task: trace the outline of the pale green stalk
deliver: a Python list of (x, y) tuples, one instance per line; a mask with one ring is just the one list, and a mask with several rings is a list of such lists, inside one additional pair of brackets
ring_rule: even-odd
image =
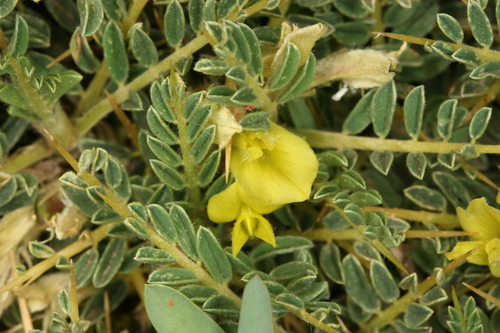
[[(423, 142), (410, 140), (403, 140), (385, 139), (355, 136), (342, 133), (336, 133), (317, 130), (294, 129), (293, 131), (300, 136), (305, 137), (306, 141), (314, 148), (329, 148), (344, 149), (349, 148), (357, 150), (379, 151), (381, 150), (386, 151), (399, 152), (416, 153), (420, 152), (427, 153), (447, 153), (461, 150), (467, 144), (463, 143), (435, 142)], [(481, 145), (475, 144), (474, 146), (479, 154), (500, 154), (500, 145)]]

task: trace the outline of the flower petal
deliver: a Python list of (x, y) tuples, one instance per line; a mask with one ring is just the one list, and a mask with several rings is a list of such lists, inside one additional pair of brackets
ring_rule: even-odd
[(306, 141), (277, 125), (273, 123), (269, 133), (276, 137), (273, 150), (265, 149), (262, 157), (257, 160), (248, 160), (247, 153), (238, 146), (233, 146), (231, 157), (231, 172), (250, 196), (259, 198), (271, 205), (281, 205), (287, 203), (303, 201), (309, 199), (312, 184), (318, 173), (318, 159)]
[(445, 253), (446, 257), (450, 260), (456, 259), (465, 253), (477, 247), (482, 246), (466, 259), (468, 262), (479, 265), (488, 265), (488, 254), (486, 253), (484, 245), (487, 243), (483, 241), (467, 241), (465, 242), (458, 242), (455, 247), (451, 252)]
[(259, 238), (268, 243), (274, 247), (276, 246), (276, 242), (275, 237), (272, 226), (271, 225), (267, 219), (266, 219), (262, 216), (259, 215), (255, 217), (258, 219), (257, 229), (254, 232), (255, 237)]
[(238, 182), (236, 182), (236, 186), (238, 190), (238, 194), (240, 198), (244, 203), (250, 207), (257, 213), (262, 215), (271, 213), (283, 206), (281, 205), (273, 205), (257, 197), (253, 197), (248, 194)]
[(240, 198), (238, 194), (238, 187), (237, 183), (233, 183), (233, 184), (223, 191), (213, 196), (209, 200), (207, 209), (210, 220), (216, 223), (222, 223), (229, 222), (233, 221), (237, 219), (242, 207), (243, 203)]
[(249, 238), (249, 236), (246, 231), (242, 223), (243, 223), (244, 216), (243, 215), (238, 218), (238, 219), (235, 224), (234, 228), (232, 232), (232, 251), (233, 257), (236, 257), (239, 252), (243, 246)]
[(496, 238), (490, 240), (485, 247), (485, 250), (488, 256), (488, 261), (490, 269), (492, 275), (496, 277), (500, 277), (500, 239)]
[(472, 200), (465, 211), (461, 208), (457, 208), (457, 214), (462, 228), (466, 231), (482, 233), (481, 234), (470, 236), (474, 240), (489, 240), (493, 238), (500, 238), (500, 211), (488, 205), (484, 197), (478, 199)]

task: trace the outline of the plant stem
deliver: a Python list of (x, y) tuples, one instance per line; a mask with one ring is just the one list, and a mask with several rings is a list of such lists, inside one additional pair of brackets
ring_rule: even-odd
[(18, 61), (11, 57), (9, 57), (10, 62), (14, 70), (15, 75), (17, 84), (30, 107), (31, 111), (35, 113), (40, 119), (45, 120), (51, 117), (53, 114), (52, 110), (36, 89), (32, 85), (30, 80), (25, 74)]
[[(295, 129), (294, 132), (300, 136), (305, 137), (306, 141), (314, 148), (329, 148), (344, 149), (349, 148), (353, 149), (375, 151), (386, 150), (394, 152), (400, 152), (415, 153), (419, 152), (430, 153), (447, 153), (461, 150), (467, 143), (431, 142), (422, 142), (410, 140), (403, 140), (385, 139), (353, 136), (342, 133), (336, 133), (317, 130)], [(500, 154), (500, 145), (478, 145), (474, 145), (478, 153), (483, 154)]]
[(122, 29), (123, 34), (126, 35), (126, 34), (132, 25), (136, 22), (140, 15), (143, 10), (144, 6), (147, 4), (148, 0), (134, 0), (128, 12), (127, 16), (123, 22)]
[(90, 239), (86, 238), (82, 238), (58, 252), (49, 258), (46, 259), (27, 270), (25, 274), (19, 276), (1, 287), (0, 288), (0, 295), (17, 287), (29, 280), (34, 280), (53, 267), (54, 267), (60, 257), (70, 258), (102, 240), (107, 237), (106, 233), (114, 224), (112, 223), (101, 226), (90, 233)]
[(51, 155), (52, 152), (47, 142), (43, 139), (39, 139), (28, 146), (24, 147), (19, 150), (6, 161), (1, 168), (3, 172), (11, 174), (15, 174), (19, 172), (29, 166)]
[[(326, 228), (317, 228), (301, 235), (313, 241), (324, 241), (328, 242), (335, 241), (358, 240), (362, 240), (363, 236), (355, 229), (336, 230), (330, 230)], [(476, 234), (477, 233), (459, 231), (437, 230), (408, 230), (405, 234), (405, 238), (430, 238), (445, 237), (468, 236)], [(298, 235), (297, 231), (285, 232), (286, 235)]]
[[(467, 45), (462, 44), (458, 44), (447, 42), (442, 42), (450, 46), (455, 52), (459, 49), (468, 49), (473, 51), (480, 57), (483, 62), (492, 61), (500, 61), (500, 52), (491, 49), (481, 48), (472, 47)], [(412, 44), (425, 45), (427, 42), (431, 45), (438, 41), (430, 39), (409, 36), (401, 34), (391, 33), (377, 32), (373, 32), (373, 34), (381, 35), (387, 37), (399, 40), (405, 41)]]
[(94, 105), (100, 96), (105, 85), (109, 78), (109, 71), (106, 59), (103, 59), (100, 65), (87, 88), (83, 94), (82, 98), (78, 104), (75, 110), (74, 116), (77, 117), (81, 115)]
[(460, 226), (460, 224), (457, 216), (452, 214), (440, 213), (435, 213), (421, 210), (421, 211), (410, 210), (406, 209), (395, 208), (391, 208), (377, 207), (374, 206), (370, 207), (363, 207), (360, 209), (364, 212), (368, 212), (379, 211), (384, 213), (390, 217), (419, 222), (426, 224), (432, 223), (433, 224), (439, 225), (441, 229), (452, 229)]
[[(180, 96), (177, 96), (177, 90), (174, 84), (172, 91), (173, 91), (175, 104), (174, 110), (177, 120), (177, 126), (179, 138), (179, 143), (183, 160), (184, 173), (188, 186), (189, 199), (196, 209), (196, 215), (200, 216), (203, 207), (203, 203), (200, 189), (197, 178), (199, 170), (198, 166), (195, 165), (194, 160), (191, 154), (192, 143), (188, 137), (187, 128), (187, 121), (184, 116), (183, 109), (184, 104)], [(173, 82), (178, 81), (174, 79)]]

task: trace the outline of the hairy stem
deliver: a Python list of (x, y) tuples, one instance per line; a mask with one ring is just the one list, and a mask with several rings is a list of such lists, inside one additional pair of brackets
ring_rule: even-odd
[(435, 213), (423, 210), (419, 211), (406, 209), (395, 208), (391, 208), (377, 207), (374, 206), (370, 207), (363, 207), (360, 209), (364, 212), (368, 212), (379, 211), (384, 213), (390, 217), (413, 221), (420, 222), (424, 224), (430, 224), (430, 223), (438, 225), (443, 229), (452, 229), (460, 226), (460, 224), (457, 216), (452, 214), (440, 213)]
[[(337, 133), (315, 130), (295, 129), (294, 132), (300, 136), (304, 136), (307, 142), (314, 148), (329, 148), (344, 149), (349, 148), (353, 149), (374, 151), (386, 150), (394, 152), (399, 152), (416, 153), (420, 152), (429, 153), (447, 153), (461, 150), (467, 144), (463, 143), (435, 142), (422, 142), (410, 140), (403, 140), (385, 139), (365, 137), (354, 136), (342, 133)], [(479, 145), (475, 144), (474, 146), (479, 154), (500, 154), (500, 145)]]

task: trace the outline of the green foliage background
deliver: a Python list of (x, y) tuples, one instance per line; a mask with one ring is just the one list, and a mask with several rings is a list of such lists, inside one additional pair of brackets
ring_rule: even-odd
[[(483, 197), (496, 208), (500, 127), (497, 96), (500, 92), (499, 1), (373, 0), (156, 0), (43, 0), (39, 2), (4, 0), (0, 2), (0, 244), (0, 330), (6, 332), (195, 332), (480, 332), (500, 332), (499, 283), (486, 266), (469, 265), (462, 257), (450, 263), (444, 255), (463, 239), (455, 208), (466, 208), (472, 199)], [(320, 165), (310, 201), (287, 205), (268, 216), (277, 237), (277, 247), (253, 240), (235, 258), (230, 254), (230, 224), (214, 225), (206, 216), (207, 199), (225, 189), (224, 150), (217, 150), (214, 114), (222, 106), (247, 115), (239, 123), (247, 130), (267, 129), (274, 120), (307, 140), (317, 153)], [(400, 53), (393, 80), (372, 89), (349, 91), (338, 101), (331, 100), (349, 76), (367, 64), (358, 63), (345, 73), (315, 85), (315, 64), (346, 48)], [(304, 28), (321, 22), (326, 31), (308, 55), (296, 44), (290, 44), (280, 66), (269, 66), (278, 49), (283, 21)], [(464, 286), (463, 281), (493, 296), (487, 301)]]

